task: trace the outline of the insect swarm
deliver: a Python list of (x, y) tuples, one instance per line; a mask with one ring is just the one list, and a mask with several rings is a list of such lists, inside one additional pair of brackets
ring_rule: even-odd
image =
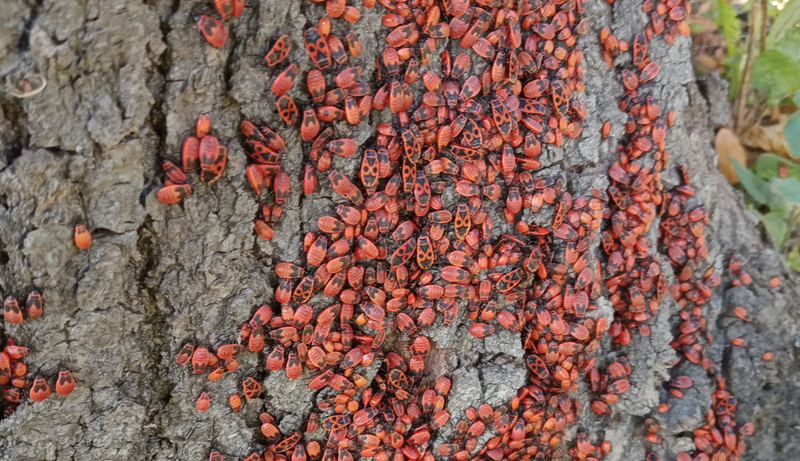
[[(619, 142), (618, 160), (607, 166), (610, 187), (573, 195), (565, 176), (541, 173), (546, 151), (564, 146), (581, 135), (589, 111), (583, 97), (583, 51), (577, 42), (590, 30), (583, 1), (536, 5), (526, 1), (492, 6), (474, 2), (382, 2), (386, 41), (380, 44), (372, 79), (360, 57), (363, 45), (357, 34), (339, 27), (360, 20), (363, 9), (341, 0), (326, 0), (325, 17), (303, 31), (303, 46), (313, 68), (303, 69), (288, 35), (281, 35), (265, 47), (270, 101), (285, 125), (271, 128), (242, 121), (247, 178), (257, 197), (271, 188), (253, 223), (258, 237), (269, 240), (300, 180), (304, 199), (332, 189), (334, 205), (307, 224), (301, 255), (291, 261), (274, 261), (274, 301), (258, 307), (242, 328), (235, 353), (180, 350), (179, 361), (216, 380), (233, 369), (237, 354), (264, 351), (263, 368), (295, 380), (307, 374), (311, 390), (333, 389), (317, 406), (306, 427), (320, 427), (329, 434), (327, 446), (304, 440), (301, 433), (282, 434), (274, 417), (262, 412), (262, 433), (270, 443), (271, 456), (352, 458), (357, 448), (361, 457), (456, 458), (551, 458), (563, 441), (573, 458), (599, 458), (611, 450), (610, 444), (580, 430), (574, 441), (563, 440), (570, 424), (575, 424), (587, 405), (598, 415), (609, 415), (618, 397), (637, 385), (623, 348), (611, 357), (594, 357), (606, 332), (620, 349), (630, 344), (636, 332), (649, 337), (650, 321), (667, 295), (673, 293), (657, 254), (663, 249), (680, 280), (709, 253), (701, 234), (706, 210), (677, 211), (694, 192), (688, 184), (664, 193), (661, 176), (668, 166), (667, 129), (673, 122), (647, 90), (659, 78), (660, 66), (647, 55), (653, 35), (682, 33), (686, 7), (676, 4), (652, 9), (653, 28), (621, 41), (608, 30), (601, 31), (602, 52), (610, 67), (621, 53), (632, 52), (633, 60), (617, 71), (619, 86), (627, 91), (618, 106), (629, 118)], [(466, 333), (477, 341), (492, 341), (497, 334), (520, 333), (530, 379), (507, 404), (468, 409), (457, 424), (454, 439), (434, 448), (427, 443), (452, 416), (444, 408), (447, 392), (427, 378), (426, 360), (433, 346), (427, 335), (433, 325), (461, 325), (466, 316)], [(689, 360), (701, 357), (699, 315), (692, 311), (685, 314), (676, 348)], [(297, 129), (303, 152), (302, 172), (282, 171), (283, 136)], [(704, 298), (718, 280), (710, 272), (680, 294), (688, 305)], [(365, 142), (344, 132), (372, 117), (377, 110), (385, 116)], [(256, 399), (262, 387), (253, 377), (248, 379), (234, 411)], [(569, 393), (585, 379), (595, 395), (590, 402), (580, 402)], [(599, 296), (606, 295), (616, 311), (612, 319), (595, 314)], [(693, 382), (677, 375), (664, 386), (676, 397)], [(659, 223), (659, 249), (644, 237), (653, 223)], [(381, 369), (371, 382), (361, 370), (378, 359)], [(388, 335), (402, 338), (403, 350), (384, 345)], [(487, 430), (496, 432), (481, 448), (476, 440)], [(497, 219), (510, 223), (512, 231), (498, 232)], [(610, 122), (602, 128), (603, 139), (611, 135)], [(603, 254), (590, 250), (599, 240)], [(661, 440), (653, 430), (647, 442)]]

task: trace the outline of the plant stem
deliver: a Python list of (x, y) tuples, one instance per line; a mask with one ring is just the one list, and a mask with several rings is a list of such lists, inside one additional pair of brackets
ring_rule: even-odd
[(785, 240), (782, 244), (781, 248), (779, 248), (780, 252), (786, 257), (787, 255), (786, 249), (790, 246), (788, 244), (791, 238), (793, 231), (796, 227), (800, 219), (800, 207), (794, 206), (792, 209), (788, 223), (787, 234), (786, 232)]
[[(742, 85), (740, 91), (737, 112), (736, 130), (738, 134), (742, 134), (744, 130), (746, 111), (747, 95), (749, 90), (751, 73), (755, 52), (755, 42), (756, 14), (759, 9), (754, 6), (750, 12), (748, 31), (748, 47), (746, 63), (744, 71)], [(753, 0), (761, 3), (766, 0)]]
[(761, 8), (761, 25), (759, 46), (760, 54), (765, 52), (766, 47), (767, 27), (768, 16), (767, 11), (767, 0), (760, 0)]
[(764, 116), (764, 112), (761, 108), (766, 101), (766, 99), (758, 94), (757, 93), (754, 97), (753, 103), (749, 109), (746, 112), (741, 126), (746, 127), (750, 127), (756, 124), (757, 120)]

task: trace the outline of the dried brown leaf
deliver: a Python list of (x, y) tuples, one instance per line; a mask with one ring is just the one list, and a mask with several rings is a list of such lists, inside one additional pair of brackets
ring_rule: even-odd
[(721, 128), (718, 132), (715, 139), (715, 148), (719, 157), (719, 169), (724, 174), (731, 184), (737, 184), (739, 179), (734, 170), (731, 159), (735, 159), (743, 165), (747, 165), (747, 152), (734, 132), (727, 128)]

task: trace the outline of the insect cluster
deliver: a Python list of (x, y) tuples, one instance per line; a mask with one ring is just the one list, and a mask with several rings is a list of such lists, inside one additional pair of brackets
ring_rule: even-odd
[[(660, 176), (670, 161), (664, 144), (674, 113), (664, 114), (645, 86), (659, 75), (660, 65), (648, 57), (648, 44), (658, 34), (670, 43), (687, 32), (688, 4), (679, 0), (644, 2), (653, 24), (633, 37), (631, 63), (618, 70), (626, 92), (618, 107), (628, 115), (607, 190), (593, 189), (587, 197), (573, 196), (562, 177), (537, 174), (543, 150), (580, 136), (588, 110), (582, 100), (583, 53), (577, 39), (589, 31), (584, 0), (550, 1), (363, 1), (365, 8), (382, 5), (387, 47), (376, 60), (376, 92), (364, 80), (360, 37), (349, 29), (343, 41), (331, 32), (331, 17), (357, 23), (361, 11), (344, 0), (325, 0), (327, 16), (303, 32), (304, 46), (316, 68), (307, 71), (305, 82), (311, 101), (301, 116), (294, 98), (302, 69), (288, 59), (293, 47), (288, 35), (278, 38), (264, 57), (268, 66), (281, 66), (270, 86), (279, 115), (290, 128), (299, 124), (308, 160), (303, 169), (303, 194), (314, 195), (322, 172), (337, 194), (334, 212), (317, 220), (317, 231), (304, 235), (305, 261), (277, 263), (276, 307), (263, 304), (242, 328), (238, 344), (224, 344), (213, 353), (203, 346), (184, 345), (175, 361), (216, 379), (238, 368), (237, 354), (268, 350), (265, 367), (295, 380), (309, 369), (311, 389), (337, 393), (321, 401), (307, 422), (306, 433), (320, 426), (328, 433), (327, 443), (304, 441), (300, 431), (283, 436), (274, 417), (262, 412), (261, 429), (269, 444), (262, 456), (255, 452), (245, 460), (352, 460), (354, 453), (381, 461), (432, 460), (436, 454), (458, 460), (553, 459), (568, 429), (582, 414), (583, 402), (569, 396), (586, 374), (593, 394), (592, 410), (603, 417), (612, 414), (611, 405), (631, 387), (631, 367), (623, 350), (608, 357), (593, 357), (606, 330), (620, 349), (631, 343), (633, 329), (648, 337), (648, 320), (658, 312), (659, 305), (670, 292), (682, 306), (680, 332), (672, 346), (688, 360), (716, 374), (715, 364), (703, 356), (700, 340), (705, 327), (701, 308), (721, 279), (710, 270), (697, 279), (694, 274), (708, 254), (702, 227), (709, 222), (704, 207), (682, 211), (693, 192), (684, 170), (684, 184), (665, 194)], [(456, 324), (464, 306), (471, 336), (486, 337), (504, 329), (521, 333), (530, 380), (508, 404), (466, 409), (466, 420), (456, 422), (454, 439), (433, 448), (429, 441), (451, 416), (444, 408), (451, 382), (443, 377), (433, 385), (425, 374), (425, 360), (432, 346), (424, 334), (440, 317), (443, 325)], [(248, 158), (247, 177), (257, 195), (272, 186), (275, 206), (264, 205), (254, 225), (259, 237), (270, 240), (290, 189), (290, 175), (280, 169), (284, 139), (269, 127), (241, 123)], [(718, 375), (718, 389), (707, 426), (696, 431), (698, 450), (735, 458), (745, 448), (740, 436), (733, 435), (735, 403)], [(345, 120), (353, 126), (386, 107), (393, 114), (362, 147), (354, 139), (337, 137), (335, 121)], [(612, 449), (610, 441), (593, 442), (582, 429), (567, 449), (572, 458), (597, 460)], [(599, 33), (605, 60), (612, 69), (615, 57), (632, 46), (604, 29)], [(597, 297), (607, 293), (615, 312), (613, 322), (592, 315)], [(675, 399), (694, 383), (688, 376), (675, 376), (664, 386)], [(335, 162), (361, 154), (357, 177), (349, 178)], [(669, 289), (657, 253), (668, 254), (678, 282)], [(411, 353), (385, 351), (386, 336), (397, 331)], [(249, 375), (242, 380), (244, 398), (251, 401), (261, 394), (261, 385)], [(221, 22), (202, 30), (213, 46), (224, 44)], [(645, 422), (648, 443), (660, 444), (658, 423), (652, 417)], [(382, 367), (371, 383), (360, 371), (378, 359)], [(500, 214), (517, 232), (497, 234), (494, 219)], [(662, 234), (657, 248), (648, 238), (654, 222)], [(235, 412), (242, 407), (241, 395), (233, 393), (227, 401)], [(205, 391), (196, 402), (199, 411), (209, 408), (210, 396)], [(600, 240), (605, 255), (592, 255), (592, 243)], [(611, 123), (602, 125), (603, 139), (611, 133)], [(747, 423), (738, 430), (741, 436), (753, 430)], [(222, 460), (221, 453), (213, 450), (209, 459)]]
[[(361, 66), (354, 66), (341, 71), (334, 79), (336, 88), (326, 92), (326, 77), (321, 71), (330, 67), (334, 62), (341, 64), (347, 61), (349, 52), (352, 57), (360, 56), (362, 47), (360, 39), (353, 30), (346, 33), (347, 52), (341, 39), (330, 33), (331, 24), (327, 17), (319, 22), (319, 28), (309, 28), (304, 35), (305, 47), (318, 68), (308, 72), (306, 80), (307, 88), (312, 97), (313, 105), (304, 110), (300, 130), (302, 139), (306, 141), (314, 140), (310, 155), (313, 166), (309, 163), (305, 165), (303, 188), (306, 194), (312, 194), (316, 188), (317, 180), (314, 166), (320, 171), (326, 171), (330, 168), (333, 153), (346, 157), (354, 155), (357, 149), (355, 141), (347, 138), (332, 140), (332, 128), (326, 128), (320, 135), (321, 127), (320, 122), (333, 122), (346, 117), (349, 123), (355, 125), (368, 116), (372, 106), (369, 84), (357, 82), (362, 74)], [(269, 240), (274, 236), (273, 225), (279, 221), (291, 184), (290, 176), (280, 169), (280, 159), (285, 143), (282, 137), (266, 126), (259, 128), (249, 121), (243, 121), (240, 129), (247, 138), (243, 146), (246, 154), (253, 163), (247, 166), (247, 176), (257, 196), (265, 189), (273, 185), (275, 206), (263, 205), (260, 216), (255, 219), (255, 230), (260, 237)], [(276, 97), (276, 109), (286, 125), (293, 126), (297, 124), (299, 114), (296, 103), (289, 93), (293, 89), (300, 70), (296, 63), (290, 62), (278, 73), (272, 82), (271, 91)], [(264, 58), (269, 67), (282, 65), (293, 49), (288, 35), (283, 35), (276, 40)]]
[[(683, 184), (666, 193), (662, 208), (659, 245), (669, 257), (676, 280), (668, 289), (682, 309), (679, 313), (679, 334), (671, 344), (679, 356), (673, 366), (684, 360), (700, 366), (715, 378), (717, 389), (712, 396), (711, 406), (706, 415), (706, 424), (694, 431), (694, 441), (698, 452), (694, 457), (684, 452), (677, 454), (678, 461), (722, 459), (737, 459), (745, 450), (744, 436), (752, 434), (754, 430), (753, 423), (746, 423), (737, 428), (735, 417), (737, 401), (726, 389), (725, 380), (714, 361), (705, 355), (703, 342), (712, 343), (714, 338), (708, 333), (703, 308), (712, 295), (712, 288), (721, 284), (720, 274), (715, 274), (713, 265), (703, 264), (708, 253), (703, 233), (708, 221), (706, 209), (702, 204), (687, 211), (687, 203), (694, 194), (686, 169), (681, 168)], [(687, 376), (675, 376), (670, 379), (667, 390), (675, 398), (683, 398), (683, 390), (693, 386), (693, 380)], [(660, 438), (656, 434), (659, 425), (654, 423), (648, 424), (648, 441), (655, 444), (660, 443)], [(735, 307), (734, 314), (746, 321), (751, 321), (749, 313), (743, 307)], [(729, 266), (735, 274), (740, 270), (739, 256), (734, 255)], [(648, 461), (659, 461), (658, 455), (653, 452), (648, 455)], [(695, 274), (703, 265), (709, 266), (699, 278)], [(659, 411), (668, 411), (671, 405), (666, 402), (659, 407)]]
[(702, 277), (696, 278), (694, 274), (706, 258), (708, 251), (703, 234), (704, 226), (708, 222), (705, 206), (700, 206), (689, 212), (684, 211), (687, 199), (695, 194), (688, 182), (688, 176), (684, 174), (685, 184), (666, 194), (665, 211), (661, 224), (660, 245), (665, 248), (672, 264), (677, 280), (669, 289), (673, 297), (684, 309), (679, 313), (683, 322), (679, 325), (680, 334), (671, 345), (681, 355), (691, 362), (697, 364), (702, 364), (705, 369), (713, 368), (713, 363), (704, 356), (702, 346), (699, 341), (704, 336), (710, 342), (713, 338), (702, 333), (706, 330), (706, 323), (702, 308), (712, 294), (711, 288), (718, 286), (721, 282), (720, 276), (714, 273), (714, 266), (709, 267)]
[(196, 126), (196, 136), (190, 136), (185, 139), (182, 148), (182, 168), (169, 160), (164, 160), (163, 165), (164, 172), (167, 177), (162, 188), (157, 193), (157, 198), (161, 203), (172, 204), (179, 202), (191, 194), (193, 190), (185, 173), (200, 169), (200, 181), (207, 183), (212, 183), (218, 180), (225, 168), (227, 161), (227, 147), (220, 144), (219, 139), (210, 134), (211, 126), (211, 119), (203, 114), (198, 120)]
[[(32, 401), (41, 401), (47, 399), (51, 393), (51, 389), (46, 379), (37, 375), (32, 382), (25, 378), (29, 369), (22, 359), (29, 354), (30, 350), (27, 346), (17, 345), (15, 340), (9, 337), (4, 348), (0, 353), (0, 384), (5, 402), (4, 415), (8, 416), (13, 412), (21, 400), (24, 389), (29, 389), (28, 395)], [(3, 319), (10, 324), (23, 324), (24, 320), (23, 312), (18, 301), (13, 295), (8, 295), (3, 302)], [(41, 293), (35, 289), (28, 293), (25, 303), (25, 313), (30, 320), (37, 319), (43, 315), (43, 302)], [(56, 390), (59, 395), (66, 395), (72, 392), (75, 386), (75, 381), (69, 369), (60, 370), (56, 382)], [(82, 250), (88, 248), (92, 242), (91, 234), (84, 224), (78, 224), (74, 226), (73, 239), (76, 246)]]
[[(37, 376), (31, 381), (27, 378), (28, 366), (21, 360), (31, 352), (28, 347), (17, 344), (12, 338), (7, 338), (5, 347), (0, 352), (0, 384), (6, 404), (4, 412), (5, 416), (10, 415), (21, 400), (24, 389), (28, 389), (28, 395), (32, 401), (39, 401), (47, 399), (51, 393), (51, 389), (45, 377)], [(3, 309), (3, 315), (6, 322), (13, 324), (23, 324), (23, 313), (15, 296), (9, 296), (4, 300)], [(36, 319), (42, 316), (43, 310), (42, 294), (37, 290), (33, 290), (28, 295), (26, 302), (26, 314), (31, 319)], [(60, 395), (67, 395), (74, 390), (75, 382), (70, 370), (66, 369), (60, 371), (56, 380), (56, 392)]]
[[(23, 324), (23, 315), (17, 299), (14, 296), (10, 295), (4, 300), (3, 311), (4, 320), (9, 323), (16, 324)], [(41, 293), (37, 290), (33, 290), (28, 295), (26, 301), (26, 310), (27, 316), (31, 319), (35, 319), (41, 317), (43, 310), (43, 306)]]
[[(370, 86), (360, 81), (364, 70), (358, 65), (342, 69), (334, 78), (335, 89), (327, 90), (326, 78), (322, 71), (329, 68), (335, 63), (341, 65), (348, 61), (348, 51), (353, 58), (360, 56), (362, 49), (361, 39), (356, 32), (350, 30), (346, 32), (347, 51), (342, 40), (330, 32), (330, 21), (323, 17), (317, 27), (306, 30), (304, 34), (304, 44), (312, 60), (318, 68), (309, 71), (306, 78), (306, 86), (315, 106), (304, 110), (301, 126), (301, 136), (304, 141), (315, 140), (321, 129), (319, 122), (330, 122), (345, 119), (352, 125), (357, 125), (362, 120), (367, 118), (373, 106)], [(311, 148), (321, 152), (332, 134), (331, 130), (326, 130), (326, 134)], [(317, 169), (326, 171), (325, 165), (330, 166), (330, 152), (327, 157)], [(312, 151), (311, 158), (316, 163), (320, 161)]]
[[(645, 322), (657, 312), (668, 291), (681, 306), (679, 334), (671, 344), (679, 355), (673, 366), (684, 360), (701, 365), (716, 380), (718, 388), (707, 416), (707, 425), (695, 431), (698, 453), (694, 458), (685, 452), (678, 455), (680, 461), (718, 459), (738, 459), (746, 447), (740, 437), (753, 432), (752, 423), (743, 424), (738, 437), (734, 432), (735, 399), (725, 389), (725, 381), (713, 361), (704, 355), (701, 340), (714, 341), (706, 331), (703, 307), (722, 280), (710, 264), (700, 277), (695, 276), (709, 253), (703, 227), (709, 223), (706, 208), (702, 205), (685, 212), (686, 203), (695, 195), (685, 167), (681, 167), (683, 184), (668, 192), (662, 192), (661, 173), (670, 159), (664, 145), (667, 129), (672, 126), (674, 115), (670, 111), (664, 121), (657, 101), (650, 96), (644, 97), (637, 92), (641, 85), (656, 77), (661, 68), (647, 57), (648, 41), (665, 31), (665, 17), (670, 26), (664, 40), (671, 43), (678, 34), (688, 35), (689, 28), (684, 19), (690, 5), (677, 1), (659, 2), (651, 16), (653, 26), (634, 36), (631, 65), (621, 69), (620, 76), (628, 94), (619, 102), (619, 108), (630, 116), (624, 128), (629, 141), (619, 146), (620, 161), (613, 164), (608, 172), (613, 184), (607, 189), (612, 199), (611, 228), (603, 234), (602, 243), (608, 256), (606, 285), (616, 312), (609, 332), (621, 347), (631, 342), (630, 331), (636, 328), (644, 336), (650, 335), (650, 328)], [(608, 416), (612, 409), (606, 404), (617, 401), (617, 382), (623, 382), (622, 391), (627, 390), (630, 368), (623, 356), (608, 366), (608, 374), (600, 374), (595, 368), (589, 373), (593, 391), (606, 392), (591, 404), (594, 412)], [(617, 39), (604, 27), (600, 37), (606, 63), (613, 68), (613, 58), (629, 47), (628, 43)], [(675, 398), (683, 398), (683, 390), (694, 386), (689, 376), (673, 376), (664, 388)], [(655, 256), (656, 251), (669, 256), (676, 282), (667, 288), (665, 275)], [(645, 422), (647, 442), (654, 446), (661, 443), (658, 423), (649, 417)], [(660, 219), (658, 248), (652, 248), (647, 233), (656, 217)], [(655, 148), (652, 169), (633, 161)], [(654, 450), (647, 455), (647, 461), (659, 461), (659, 455)], [(647, 0), (642, 8), (651, 13), (654, 2)], [(670, 411), (670, 403), (661, 403), (659, 412)], [(603, 126), (603, 139), (610, 133), (610, 123)]]
[[(672, 124), (672, 112), (662, 119), (660, 105), (653, 97), (639, 94), (640, 85), (648, 82), (657, 76), (660, 66), (646, 55), (652, 34), (639, 33), (634, 36), (631, 65), (621, 68), (619, 75), (627, 92), (619, 102), (619, 109), (628, 114), (628, 121), (625, 125), (625, 136), (618, 146), (619, 160), (614, 162), (608, 170), (610, 185), (606, 192), (610, 198), (609, 207), (603, 212), (610, 225), (601, 235), (602, 247), (607, 256), (605, 264), (605, 285), (616, 314), (608, 330), (615, 346), (625, 346), (631, 343), (631, 331), (636, 329), (644, 336), (650, 336), (649, 319), (658, 312), (659, 305), (667, 296), (667, 279), (661, 268), (655, 248), (651, 248), (648, 232), (664, 203), (661, 175), (669, 159), (665, 146), (667, 128)], [(618, 355), (607, 367), (603, 374), (598, 367), (590, 367), (589, 372), (591, 390), (599, 394), (599, 398), (592, 401), (591, 408), (597, 415), (608, 416), (613, 412), (609, 404), (619, 401), (619, 395), (630, 389), (631, 368), (625, 355)], [(604, 27), (600, 34), (600, 41), (604, 48), (604, 56), (611, 69), (614, 65), (614, 58), (629, 48), (627, 42), (620, 41)], [(612, 126), (608, 122), (603, 125), (602, 136), (606, 138)]]
[(241, 124), (240, 129), (247, 138), (243, 145), (246, 155), (253, 163), (246, 165), (246, 175), (256, 195), (261, 196), (265, 189), (273, 187), (275, 205), (271, 208), (266, 204), (262, 205), (261, 218), (255, 218), (254, 225), (256, 234), (267, 241), (274, 237), (272, 226), (278, 222), (282, 214), (282, 207), (288, 196), (291, 185), (290, 175), (280, 170), (281, 152), (285, 146), (285, 142), (282, 137), (266, 126), (259, 128), (245, 119)]
[[(227, 28), (222, 21), (207, 15), (199, 15), (195, 21), (202, 34), (210, 44), (218, 48), (223, 46), (228, 39), (229, 33)], [(231, 16), (238, 17), (244, 12), (246, 0), (214, 0), (215, 5), (220, 17), (224, 20), (228, 20)]]

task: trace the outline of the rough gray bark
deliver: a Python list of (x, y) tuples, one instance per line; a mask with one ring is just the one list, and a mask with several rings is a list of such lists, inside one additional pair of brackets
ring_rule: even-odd
[[(289, 382), (283, 373), (264, 374), (262, 354), (242, 354), (239, 370), (211, 383), (174, 364), (175, 353), (186, 340), (210, 346), (232, 341), (256, 305), (272, 301), (277, 280), (270, 267), (278, 261), (301, 261), (302, 236), (335, 202), (326, 180), (311, 199), (302, 196), (299, 181), (303, 152), (298, 131), (283, 129), (267, 86), (274, 72), (262, 64), (269, 40), (277, 33), (289, 33), (296, 47), (291, 56), (304, 70), (312, 67), (302, 47), (302, 30), (318, 20), (325, 7), (309, 2), (250, 2), (242, 17), (227, 22), (232, 35), (223, 49), (208, 46), (191, 19), (195, 1), (7, 0), (0, 23), (0, 77), (38, 70), (49, 83), (40, 95), (21, 100), (4, 93), (0, 100), (0, 294), (21, 297), (35, 286), (44, 292), (45, 314), (41, 319), (0, 327), (0, 340), (11, 337), (33, 350), (26, 360), (32, 373), (53, 378), (61, 367), (70, 367), (79, 383), (73, 394), (36, 403), (27, 401), (0, 423), (0, 460), (206, 459), (212, 446), (234, 460), (261, 446), (258, 414), (264, 407), (278, 417), (282, 431), (297, 429), (319, 396), (307, 389), (308, 374)], [(716, 342), (710, 348), (739, 401), (739, 419), (755, 422), (744, 460), (796, 460), (800, 426), (800, 362), (796, 359), (800, 319), (794, 306), (799, 295), (795, 280), (763, 237), (739, 197), (717, 171), (712, 128), (727, 121), (724, 83), (714, 76), (696, 83), (690, 62), (690, 40), (681, 37), (671, 47), (658, 38), (651, 45), (651, 56), (662, 64), (661, 74), (647, 90), (661, 102), (662, 111), (675, 110), (676, 123), (666, 138), (673, 165), (688, 164), (700, 203), (709, 206), (711, 221), (706, 233), (717, 272), (724, 273), (730, 253), (741, 253), (754, 284), (733, 289), (726, 274), (706, 313)], [(691, 447), (691, 430), (701, 425), (715, 385), (697, 366), (685, 369), (696, 384), (681, 401), (671, 397), (662, 385), (674, 356), (670, 346), (678, 305), (665, 301), (648, 338), (637, 336), (625, 352), (633, 365), (632, 387), (615, 406), (610, 420), (589, 412), (584, 390), (577, 393), (588, 408), (579, 424), (595, 442), (611, 440), (614, 448), (606, 460), (643, 460), (646, 449), (659, 451), (666, 460)], [(584, 98), (590, 114), (581, 138), (543, 153), (545, 172), (563, 175), (574, 196), (605, 185), (625, 118), (616, 103), (625, 90), (603, 62), (597, 37), (607, 24), (620, 39), (644, 29), (646, 19), (635, 0), (617, 0), (614, 5), (588, 1), (592, 30), (582, 38), (586, 69)], [(506, 402), (526, 378), (519, 337), (507, 332), (478, 341), (466, 333), (463, 309), (459, 324), (447, 327), (438, 321), (428, 333), (435, 345), (428, 367), (435, 376), (452, 375), (454, 384), (448, 407), (458, 421), (468, 405)], [(278, 128), (288, 143), (282, 167), (293, 176), (293, 189), (273, 241), (264, 242), (252, 234), (252, 220), (260, 204), (246, 181), (237, 125), (244, 118)], [(194, 183), (196, 192), (179, 205), (165, 206), (154, 198), (161, 181), (161, 160), (179, 158), (180, 143), (201, 113), (209, 115), (220, 139), (229, 145), (229, 165), (217, 184)], [(383, 49), (382, 8), (362, 11), (357, 28), (365, 47), (359, 63), (370, 76), (376, 54)], [(226, 396), (241, 389), (240, 378), (253, 372), (266, 389), (264, 400), (246, 403), (241, 414), (230, 412)], [(363, 143), (388, 115), (374, 113), (358, 127), (337, 123), (338, 133)], [(650, 413), (660, 420), (664, 443), (656, 448), (643, 441), (642, 420)], [(79, 251), (72, 242), (72, 229), (77, 222), (85, 222), (95, 238), (89, 250)], [(204, 414), (194, 410), (195, 399), (203, 389), (212, 393), (212, 407)], [(606, 337), (596, 355), (600, 364), (620, 354)], [(747, 307), (756, 319), (747, 325), (731, 315), (735, 305)], [(609, 140), (600, 140), (600, 126), (607, 120), (615, 125)], [(679, 183), (674, 167), (663, 177), (666, 189)], [(673, 402), (667, 418), (653, 410), (660, 401)], [(749, 342), (748, 348), (731, 348), (729, 339), (742, 336)], [(337, 168), (349, 174), (357, 163), (338, 160)], [(346, 23), (334, 20), (334, 32), (343, 37)], [(768, 287), (773, 275), (784, 278), (779, 288)], [(600, 302), (600, 314), (611, 315), (611, 304)], [(772, 362), (760, 360), (767, 349), (776, 352)], [(442, 432), (440, 441), (452, 434), (452, 422)]]

